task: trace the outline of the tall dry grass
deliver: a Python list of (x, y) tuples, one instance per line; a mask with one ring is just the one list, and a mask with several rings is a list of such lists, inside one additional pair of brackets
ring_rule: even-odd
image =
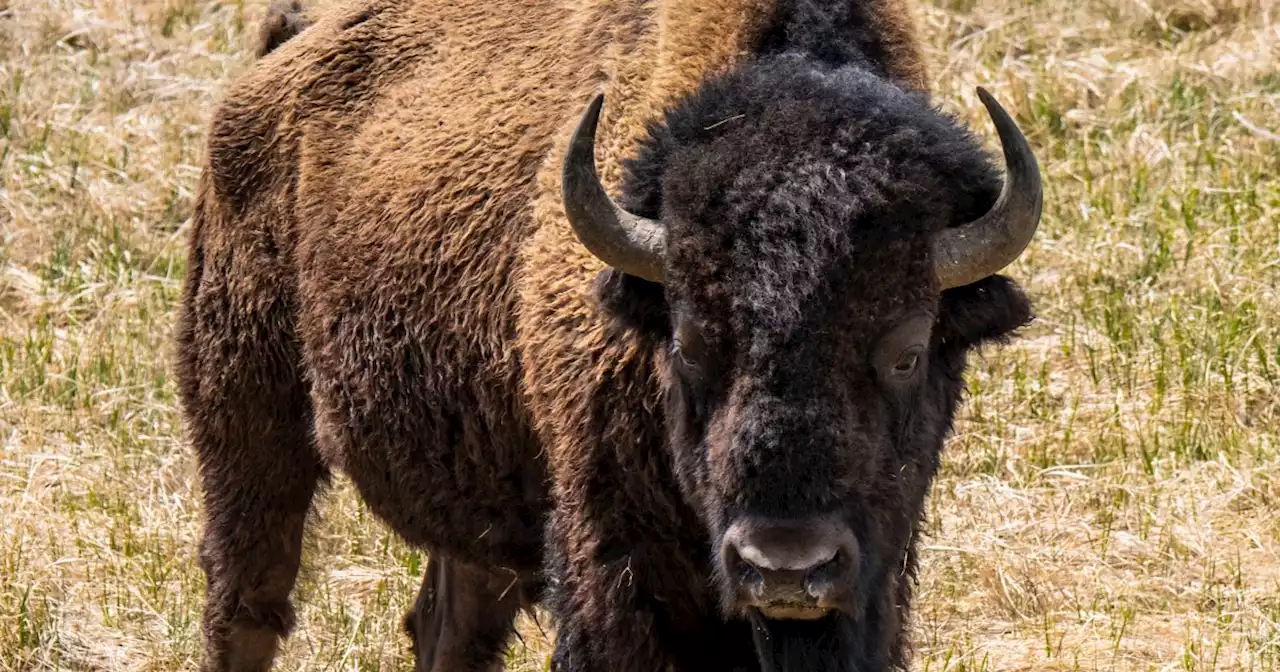
[[(972, 89), (984, 84), (1015, 109), (1041, 158), (1048, 188), (1045, 220), (1031, 251), (1010, 270), (1032, 293), (1040, 319), (1016, 344), (984, 353), (969, 378), (970, 398), (933, 497), (915, 629), (920, 670), (1280, 670), (1280, 445), (1280, 297), (1280, 7), (1272, 0), (936, 0), (922, 10), (941, 103), (988, 132)], [(203, 588), (194, 560), (200, 512), (192, 458), (181, 438), (169, 357), (173, 316), (184, 265), (184, 228), (202, 156), (204, 125), (225, 84), (247, 65), (249, 37), (265, 3), (193, 0), (0, 0), (0, 608), (0, 669), (168, 670), (194, 668), (199, 654), (198, 617)], [(424, 557), (387, 534), (341, 481), (324, 500), (298, 593), (301, 627), (285, 648), (280, 669), (408, 669), (407, 648), (397, 622), (416, 589)], [(549, 646), (544, 634), (528, 622), (510, 657), (515, 670), (541, 669)]]

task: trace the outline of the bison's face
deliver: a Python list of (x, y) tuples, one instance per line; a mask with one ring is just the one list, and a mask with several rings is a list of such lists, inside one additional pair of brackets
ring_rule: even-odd
[[(708, 221), (733, 221), (729, 212), (710, 219), (671, 215), (673, 264), (667, 291), (672, 308), (672, 339), (667, 360), (667, 415), (670, 441), (687, 484), (712, 533), (725, 606), (733, 613), (776, 619), (819, 619), (832, 610), (859, 617), (900, 570), (958, 389), (952, 383), (957, 372), (934, 337), (940, 297), (928, 268), (927, 240), (882, 241), (849, 235), (838, 211), (823, 213), (824, 205), (847, 204), (854, 196), (840, 193), (836, 171), (823, 166), (816, 181), (774, 186), (751, 217), (753, 234), (733, 240), (741, 250), (713, 265), (701, 231)], [(784, 214), (799, 198), (832, 190), (802, 207), (803, 219)]]
[[(1002, 137), (1010, 175), (1003, 189), (995, 167), (971, 136), (919, 100), (864, 74), (792, 72), (778, 66), (777, 81), (726, 82), (672, 113), (630, 169), (627, 210), (608, 201), (582, 161), (566, 165), (566, 206), (583, 242), (614, 267), (662, 285), (661, 355), (669, 443), (683, 491), (704, 518), (715, 553), (714, 570), (727, 614), (756, 620), (762, 656), (806, 668), (880, 668), (897, 658), (897, 631), (907, 603), (916, 525), (959, 397), (965, 354), (975, 343), (1003, 335), (1028, 320), (1029, 306), (1014, 284), (994, 273), (1024, 249), (1039, 219), (1040, 197), (1035, 161), (1013, 122), (984, 94)], [(582, 130), (595, 128), (590, 110), (576, 139), (578, 148), (592, 146)]]
[[(959, 212), (918, 208), (916, 187), (886, 182), (887, 156), (814, 155), (780, 166), (746, 148), (733, 161), (709, 147), (672, 155), (667, 171), (663, 219), (668, 230), (665, 287), (672, 333), (666, 359), (668, 433), (685, 486), (710, 528), (724, 604), (730, 613), (773, 620), (818, 620), (833, 612), (880, 622), (896, 617), (894, 590), (959, 389), (957, 360), (943, 342), (941, 293), (931, 257), (931, 234)], [(724, 135), (725, 146), (751, 147), (757, 139)], [(979, 172), (990, 189), (985, 206), (1000, 188)]]

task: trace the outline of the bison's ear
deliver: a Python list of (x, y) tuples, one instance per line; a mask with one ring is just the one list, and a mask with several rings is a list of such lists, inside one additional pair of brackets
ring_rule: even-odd
[(637, 330), (649, 338), (662, 342), (670, 337), (670, 314), (663, 285), (623, 273), (610, 267), (602, 271), (594, 281), (594, 289), (601, 310), (619, 327)]
[(299, 0), (274, 0), (269, 7), (267, 13), (259, 27), (258, 41), (255, 47), (255, 57), (263, 57), (310, 26), (312, 22), (302, 4)]
[(994, 341), (1005, 342), (1015, 330), (1030, 323), (1034, 317), (1030, 302), (1020, 287), (1010, 278), (1000, 275), (993, 275), (977, 282), (948, 290), (943, 293), (939, 322), (939, 334), (946, 343), (958, 345), (966, 349)]

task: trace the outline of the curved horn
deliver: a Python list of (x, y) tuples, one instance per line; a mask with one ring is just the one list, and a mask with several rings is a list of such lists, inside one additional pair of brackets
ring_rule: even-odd
[(585, 111), (574, 132), (564, 160), (562, 176), (562, 196), (567, 217), (578, 239), (594, 256), (620, 271), (660, 284), (664, 278), (665, 228), (661, 222), (629, 213), (612, 201), (599, 181), (594, 158), (595, 134), (604, 94), (597, 94)]
[(1037, 228), (1042, 209), (1043, 196), (1038, 164), (1026, 139), (1010, 116), (986, 90), (980, 87), (976, 90), (998, 131), (1006, 164), (1006, 177), (1001, 193), (992, 208), (980, 218), (963, 226), (945, 229), (935, 236), (933, 243), (935, 269), (943, 289), (961, 286), (975, 282), (995, 273), (1014, 261), (1029, 244)]

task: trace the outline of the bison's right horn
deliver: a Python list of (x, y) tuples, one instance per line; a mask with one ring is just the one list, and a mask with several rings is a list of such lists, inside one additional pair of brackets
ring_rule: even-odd
[(1037, 161), (1025, 137), (1011, 117), (985, 89), (978, 87), (978, 95), (991, 117), (1000, 138), (1006, 165), (1006, 178), (1001, 192), (992, 208), (980, 218), (964, 225), (943, 230), (933, 241), (935, 269), (942, 288), (946, 289), (970, 284), (996, 273), (1016, 259), (1029, 244), (1038, 226), (1042, 208), (1042, 187)]
[(594, 159), (595, 135), (604, 94), (596, 94), (575, 129), (563, 164), (562, 181), (562, 196), (567, 217), (578, 239), (593, 255), (619, 271), (661, 284), (665, 273), (665, 228), (661, 222), (629, 213), (611, 200), (599, 180)]

